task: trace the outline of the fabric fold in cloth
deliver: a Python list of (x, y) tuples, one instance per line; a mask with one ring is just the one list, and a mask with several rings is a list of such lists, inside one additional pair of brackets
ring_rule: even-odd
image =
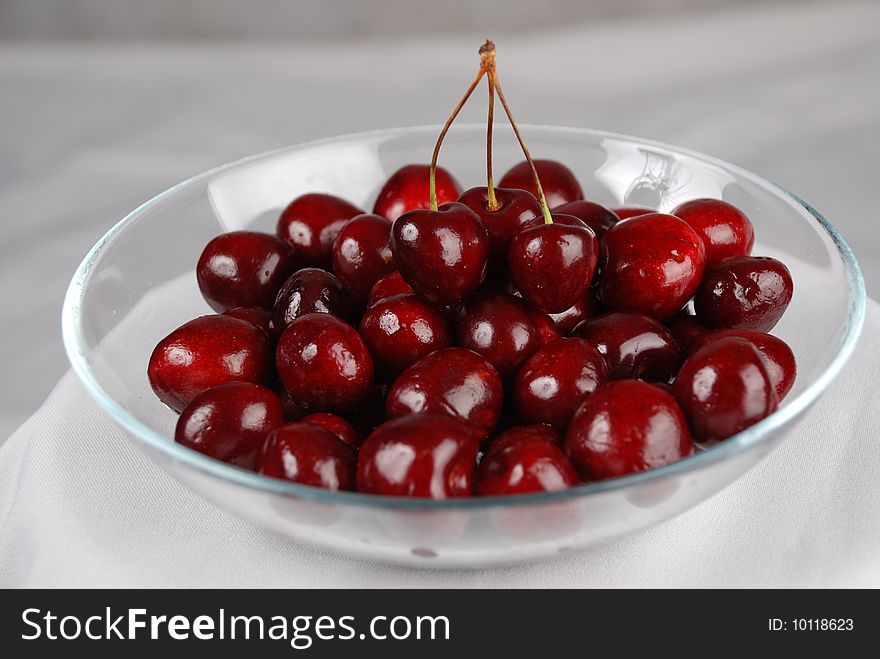
[(627, 538), (550, 561), (505, 568), (473, 570), (417, 570), (355, 561), (302, 547), (254, 527), (206, 503), (158, 469), (92, 400), (71, 371), (66, 374), (44, 404), (0, 449), (0, 587), (790, 587), (880, 587), (880, 305), (870, 300), (861, 342), (843, 372), (777, 450), (746, 475), (710, 499), (678, 517)]

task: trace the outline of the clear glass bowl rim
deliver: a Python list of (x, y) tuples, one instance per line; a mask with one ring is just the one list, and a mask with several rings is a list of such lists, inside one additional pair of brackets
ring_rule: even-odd
[[(725, 441), (671, 464), (626, 476), (583, 484), (559, 491), (517, 495), (456, 498), (440, 500), (372, 495), (354, 492), (333, 491), (279, 480), (232, 466), (188, 448), (157, 432), (131, 415), (101, 387), (87, 360), (87, 351), (80, 321), (82, 301), (94, 267), (104, 250), (150, 206), (206, 179), (243, 164), (289, 151), (369, 138), (388, 137), (428, 131), (438, 134), (441, 126), (427, 125), (357, 132), (300, 143), (248, 156), (205, 171), (171, 187), (140, 205), (118, 222), (92, 247), (76, 270), (67, 290), (62, 309), (62, 333), (64, 346), (73, 369), (89, 393), (122, 428), (150, 447), (201, 472), (248, 488), (328, 504), (434, 511), (464, 509), (482, 509), (541, 504), (572, 499), (645, 485), (669, 476), (684, 474), (742, 452), (763, 441), (768, 441), (774, 433), (805, 411), (827, 388), (840, 372), (854, 350), (864, 322), (867, 294), (859, 265), (850, 247), (831, 223), (804, 200), (769, 180), (731, 163), (699, 152), (655, 141), (603, 130), (523, 123), (522, 132), (542, 131), (612, 139), (665, 150), (691, 157), (728, 170), (778, 195), (789, 197), (808, 212), (832, 240), (845, 269), (848, 285), (849, 313), (841, 347), (827, 367), (814, 382), (777, 412)], [(468, 129), (485, 128), (481, 125), (464, 123), (456, 127)]]

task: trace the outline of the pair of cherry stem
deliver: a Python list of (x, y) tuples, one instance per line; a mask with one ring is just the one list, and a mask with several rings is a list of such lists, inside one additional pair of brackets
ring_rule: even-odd
[(488, 39), (480, 48), (481, 63), (477, 75), (462, 98), (458, 103), (442, 128), (433, 152), (430, 168), (430, 205), (432, 210), (438, 210), (436, 187), (436, 168), (441, 145), (450, 127), (484, 76), (487, 77), (489, 94), (487, 140), (487, 173), (488, 209), (493, 212), (500, 209), (501, 205), (496, 199), (493, 177), (493, 133), (495, 97), (496, 93), (509, 121), (532, 173), (545, 224), (552, 224), (553, 222), (534, 162), (515, 121), (498, 80), (495, 61), (495, 45)]

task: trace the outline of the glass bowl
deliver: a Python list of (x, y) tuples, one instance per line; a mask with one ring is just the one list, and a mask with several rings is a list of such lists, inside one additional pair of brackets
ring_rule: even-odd
[[(595, 130), (524, 125), (525, 139), (536, 157), (558, 159), (577, 172), (588, 198), (611, 206), (636, 205), (667, 210), (693, 197), (719, 197), (741, 208), (755, 224), (757, 243), (753, 253), (781, 258), (792, 271), (796, 292), (786, 315), (774, 330), (795, 352), (800, 370), (793, 390), (775, 414), (726, 441), (673, 464), (634, 475), (541, 494), (436, 501), (328, 491), (272, 479), (219, 462), (172, 441), (176, 416), (153, 395), (146, 376), (148, 358), (157, 341), (183, 322), (211, 311), (199, 294), (193, 268), (206, 242), (222, 232), (245, 229), (272, 231), (279, 212), (298, 194), (316, 191), (338, 194), (368, 210), (386, 177), (404, 164), (429, 160), (438, 127), (392, 129), (327, 139), (251, 157), (205, 172), (166, 191), (134, 210), (96, 244), (75, 273), (63, 306), (63, 337), (72, 365), (92, 396), (145, 452), (170, 475), (223, 510), (303, 544), (354, 557), (423, 567), (475, 567), (540, 559), (628, 534), (676, 515), (716, 493), (766, 456), (787, 435), (795, 432), (797, 421), (835, 378), (851, 354), (863, 321), (866, 291), (853, 253), (833, 227), (805, 202), (763, 178), (717, 159), (668, 145)], [(455, 126), (444, 144), (440, 160), (467, 187), (485, 184), (485, 128), (481, 125)], [(499, 130), (496, 137), (496, 172), (522, 159), (510, 131)]]

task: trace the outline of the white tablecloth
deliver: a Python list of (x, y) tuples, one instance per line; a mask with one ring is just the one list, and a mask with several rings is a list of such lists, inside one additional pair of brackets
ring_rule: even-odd
[(93, 402), (71, 372), (64, 376), (43, 407), (0, 448), (0, 586), (163, 587), (750, 587), (880, 587), (880, 305), (870, 300), (863, 337), (847, 368), (786, 441), (762, 463), (726, 489), (685, 514), (629, 538), (547, 562), (500, 569), (450, 571), (406, 569), (354, 561), (301, 547), (251, 526), (205, 503), (157, 469)]

